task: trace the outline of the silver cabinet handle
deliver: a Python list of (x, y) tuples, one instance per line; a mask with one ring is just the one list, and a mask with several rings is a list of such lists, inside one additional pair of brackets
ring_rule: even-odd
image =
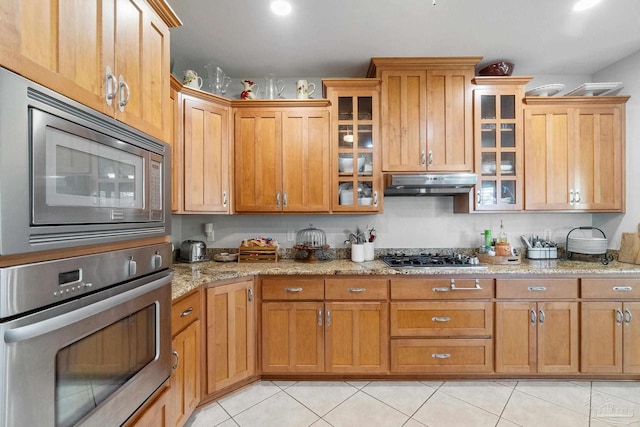
[(532, 326), (535, 325), (536, 321), (536, 313), (535, 309), (531, 309), (530, 312), (530, 322)]
[(544, 292), (548, 289), (546, 287), (542, 286), (530, 286), (526, 289), (528, 289), (528, 291), (539, 292)]
[(276, 195), (276, 207), (280, 208), (281, 207), (280, 196), (281, 198), (280, 193), (280, 192), (277, 192)]
[(183, 311), (180, 315), (180, 317), (185, 317), (189, 315), (193, 312), (193, 307), (189, 307)]
[[(130, 90), (129, 86), (124, 79), (124, 78), (121, 74), (119, 77), (118, 91), (120, 100), (118, 104), (120, 113), (125, 111), (125, 107), (128, 103), (130, 99)], [(123, 89), (126, 94), (126, 96), (123, 96)]]
[(570, 189), (569, 192), (569, 203), (572, 204), (575, 202), (574, 196), (574, 192), (573, 189)]
[(455, 279), (450, 279), (451, 289), (452, 290), (481, 290), (479, 279), (475, 279), (475, 286), (471, 288), (460, 288), (455, 286)]
[(616, 309), (616, 323), (619, 327), (622, 324), (623, 314), (621, 310), (622, 309)]
[(373, 196), (373, 200), (375, 208), (376, 207), (378, 207), (378, 191), (374, 191)]
[(577, 189), (575, 191), (575, 202), (578, 203), (582, 200), (581, 199), (580, 191), (581, 190)]
[(432, 151), (429, 151), (428, 156), (428, 165), (432, 165), (433, 163), (433, 155)]
[(323, 320), (322, 309), (318, 309), (318, 326), (322, 326), (323, 324)]
[(292, 288), (294, 287), (287, 287), (289, 288), (284, 288), (285, 292), (294, 293), (299, 293), (303, 291), (303, 288), (301, 287)]
[(545, 314), (543, 310), (541, 308), (539, 311), (539, 322), (540, 324), (544, 323), (545, 318)]
[(422, 151), (421, 154), (421, 165), (424, 166), (426, 165), (426, 151)]
[(223, 198), (223, 207), (226, 207), (227, 205), (227, 193), (225, 190), (222, 194)]
[(615, 291), (622, 291), (626, 292), (631, 291), (634, 289), (630, 286), (614, 286), (612, 289)]
[(326, 312), (326, 325), (327, 327), (331, 326), (331, 313), (330, 309), (327, 309)]
[(482, 199), (481, 198), (481, 192), (478, 190), (476, 193), (477, 203), (480, 204), (481, 204)]
[(632, 315), (629, 309), (625, 309), (625, 323), (629, 326), (632, 319)]
[(449, 317), (432, 317), (432, 321), (435, 322), (448, 322), (452, 319)]
[(347, 288), (347, 291), (353, 293), (361, 293), (366, 291), (366, 288)]
[(249, 287), (248, 290), (248, 301), (251, 302), (253, 301), (253, 291), (251, 287)]
[(437, 288), (432, 288), (432, 291), (435, 292), (447, 292), (451, 291), (451, 288), (439, 287), (435, 287)]
[(283, 207), (285, 207), (285, 209), (288, 205), (288, 196), (287, 192), (284, 192), (283, 201)]
[(174, 371), (178, 368), (179, 364), (179, 355), (177, 351), (173, 349), (172, 354), (175, 358), (175, 362), (173, 366), (172, 365), (172, 370), (174, 370)]
[(105, 99), (108, 106), (112, 106), (112, 102), (116, 95), (116, 78), (109, 66), (107, 65), (105, 75)]
[(451, 355), (447, 353), (434, 353), (433, 355), (432, 353), (432, 358), (439, 359), (446, 359), (450, 358)]

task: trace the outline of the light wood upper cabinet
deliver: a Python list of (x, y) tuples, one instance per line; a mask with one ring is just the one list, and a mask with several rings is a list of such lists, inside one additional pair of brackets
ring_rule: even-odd
[(480, 61), (480, 57), (453, 57), (449, 58), (373, 58), (368, 72), (369, 77), (381, 78), (381, 131), (384, 144), (382, 154), (382, 172), (418, 172), (473, 171), (472, 85), (471, 81), (475, 73), (475, 65)]
[(207, 345), (206, 349), (207, 371), (206, 390), (208, 395), (256, 374), (256, 306), (253, 290), (253, 280), (245, 280), (237, 283), (214, 287), (207, 289)]
[(7, 0), (2, 6), (2, 15), (17, 18), (0, 20), (0, 29), (4, 35), (0, 47), (2, 65), (32, 80), (103, 113), (110, 115), (140, 130), (163, 140), (170, 138), (168, 123), (170, 117), (169, 82), (169, 26), (181, 25), (179, 19), (168, 10), (161, 10), (164, 21), (146, 1), (138, 0), (86, 1), (81, 6), (70, 0), (57, 1), (47, 0), (30, 1), (20, 0)]
[[(270, 102), (266, 100), (264, 108), (242, 107), (235, 109), (234, 143), (235, 151), (235, 187), (234, 196), (236, 212), (329, 212), (329, 154), (330, 150), (329, 131), (329, 114), (326, 101), (313, 101), (312, 108), (290, 107), (269, 107)], [(263, 101), (248, 101), (254, 105)]]
[(183, 99), (183, 106), (184, 120), (183, 124), (184, 136), (184, 211), (198, 213), (230, 213), (230, 172), (229, 168), (230, 158), (229, 149), (230, 145), (229, 136), (229, 106), (214, 100), (205, 100), (185, 95)]
[(623, 212), (625, 208), (625, 104), (629, 97), (562, 97), (543, 99), (539, 97), (529, 97), (525, 99), (525, 210), (579, 210), (599, 212)]
[(331, 101), (331, 212), (382, 212), (383, 189), (380, 159), (381, 146), (379, 109), (380, 79), (363, 78), (365, 79), (331, 79), (323, 80), (323, 90), (326, 98)]

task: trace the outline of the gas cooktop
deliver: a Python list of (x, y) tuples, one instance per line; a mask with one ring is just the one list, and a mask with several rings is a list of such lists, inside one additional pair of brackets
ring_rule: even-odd
[(394, 255), (388, 255), (382, 256), (379, 258), (390, 267), (395, 268), (409, 268), (432, 267), (458, 267), (483, 268), (484, 266), (479, 264), (478, 258), (460, 254), (425, 254), (413, 255), (398, 254)]

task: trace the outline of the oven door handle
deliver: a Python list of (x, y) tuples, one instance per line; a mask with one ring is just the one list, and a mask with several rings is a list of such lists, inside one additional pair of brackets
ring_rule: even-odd
[(35, 338), (46, 334), (71, 324), (76, 323), (112, 308), (117, 305), (131, 300), (171, 283), (173, 277), (173, 273), (169, 273), (168, 275), (138, 287), (95, 303), (52, 318), (6, 331), (4, 335), (4, 339), (6, 343), (15, 343)]

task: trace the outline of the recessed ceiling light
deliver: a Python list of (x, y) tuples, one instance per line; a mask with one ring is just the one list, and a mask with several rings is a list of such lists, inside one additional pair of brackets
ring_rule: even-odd
[(276, 0), (271, 3), (271, 9), (275, 14), (280, 15), (287, 15), (291, 12), (292, 8), (291, 4), (288, 1), (284, 0)]
[(575, 11), (583, 11), (591, 8), (598, 4), (602, 0), (579, 0), (574, 4), (573, 9)]

